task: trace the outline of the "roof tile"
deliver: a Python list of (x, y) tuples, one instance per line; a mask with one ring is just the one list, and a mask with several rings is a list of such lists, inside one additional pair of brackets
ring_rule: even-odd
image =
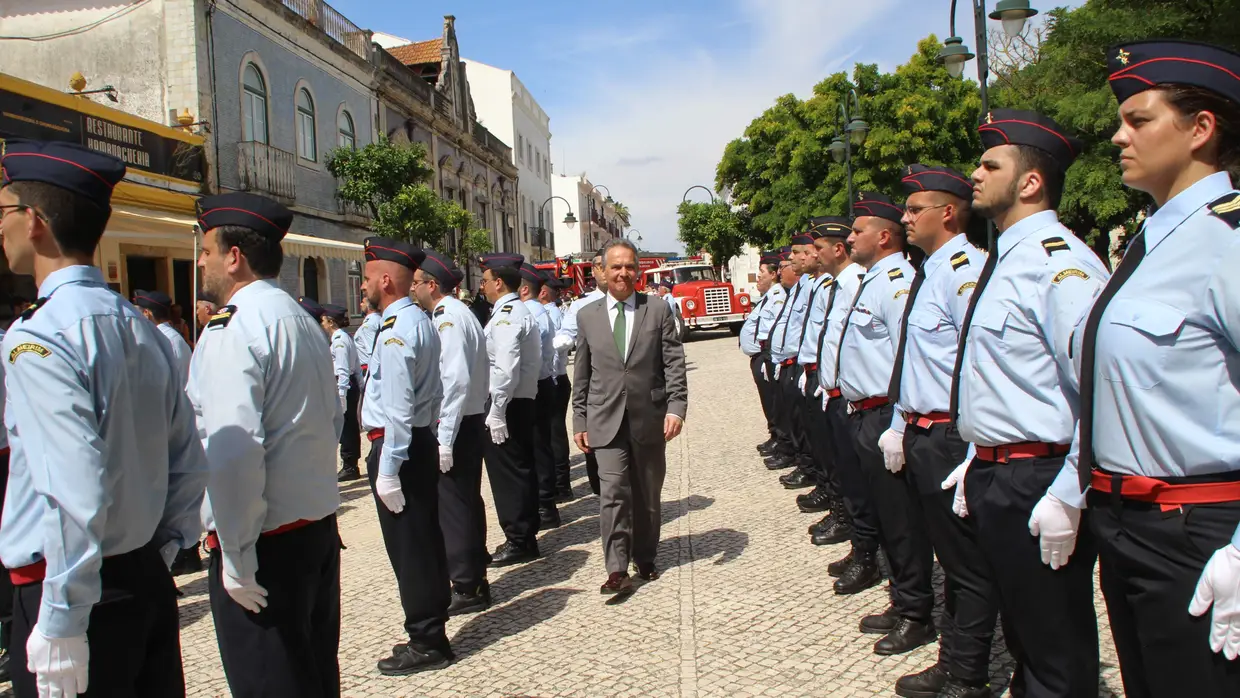
[(442, 39), (431, 40), (412, 43), (387, 49), (391, 55), (405, 65), (416, 65), (430, 63), (440, 63), (442, 56)]

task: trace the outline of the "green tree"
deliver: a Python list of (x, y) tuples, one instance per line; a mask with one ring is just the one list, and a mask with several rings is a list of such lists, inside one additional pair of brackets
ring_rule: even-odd
[(625, 225), (628, 226), (630, 221), (630, 212), (628, 206), (618, 201), (614, 201), (613, 206), (618, 217), (622, 219)]
[(678, 237), (690, 254), (700, 250), (707, 251), (716, 265), (726, 264), (731, 257), (739, 255), (743, 246), (747, 243), (761, 245), (764, 238), (754, 230), (749, 212), (743, 209), (735, 210), (724, 201), (712, 203), (682, 202), (679, 206)]
[(327, 169), (338, 181), (338, 196), (341, 200), (370, 212), (373, 231), (377, 234), (443, 250), (455, 231), (460, 231), (455, 247), (455, 260), (463, 266), (471, 259), (491, 248), (489, 231), (478, 226), (475, 217), (455, 202), (442, 199), (426, 184), (434, 172), (427, 162), (426, 148), (420, 142), (401, 146), (381, 139), (360, 149), (336, 148), (327, 155)]

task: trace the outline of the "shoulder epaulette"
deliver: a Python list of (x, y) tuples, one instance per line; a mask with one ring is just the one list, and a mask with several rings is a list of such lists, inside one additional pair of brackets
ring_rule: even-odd
[(445, 309), (442, 305), (434, 310), (433, 317), (439, 317), (445, 313)]
[(211, 317), (207, 324), (207, 328), (218, 327), (226, 327), (232, 318), (237, 309), (234, 305), (226, 305), (219, 309), (217, 313)]
[(835, 281), (835, 277), (831, 277), (823, 280), (822, 285), (821, 283), (821, 288), (825, 289), (830, 287)]
[(970, 262), (967, 252), (962, 251), (950, 257), (950, 263), (954, 271), (970, 264)]
[(41, 307), (49, 300), (49, 297), (41, 297), (37, 299), (21, 313), (20, 318), (23, 320), (29, 320), (37, 311)]
[(392, 328), (395, 324), (397, 319), (395, 315), (383, 321), (380, 331), (386, 330)]
[(1221, 219), (1230, 225), (1233, 229), (1240, 228), (1240, 195), (1235, 192), (1231, 192), (1218, 199), (1211, 203), (1208, 207), (1213, 215)]
[(510, 303), (502, 307), (500, 310), (501, 313), (507, 314), (511, 313), (514, 306)]
[(888, 276), (890, 280), (897, 280), (903, 278), (903, 274), (902, 270), (897, 268), (898, 269), (893, 269), (888, 272)]
[(1049, 257), (1051, 255), (1055, 252), (1069, 249), (1068, 244), (1062, 237), (1057, 236), (1042, 240), (1041, 244)]

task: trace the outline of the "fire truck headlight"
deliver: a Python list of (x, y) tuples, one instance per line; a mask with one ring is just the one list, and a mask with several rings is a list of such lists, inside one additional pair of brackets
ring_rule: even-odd
[(685, 307), (691, 311), (696, 309), (697, 305), (695, 301), (691, 299), (685, 300)]
[(746, 296), (742, 295), (739, 299), (740, 304), (744, 307), (748, 307), (750, 304), (750, 299)]

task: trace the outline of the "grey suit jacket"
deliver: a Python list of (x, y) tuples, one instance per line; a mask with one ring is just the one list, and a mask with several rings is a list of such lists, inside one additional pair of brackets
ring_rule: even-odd
[(604, 447), (615, 439), (626, 411), (632, 437), (641, 442), (662, 442), (664, 417), (670, 413), (684, 419), (687, 409), (687, 380), (683, 348), (678, 336), (672, 312), (665, 301), (638, 293), (626, 360), (622, 361), (615, 344), (607, 307), (609, 297), (587, 305), (579, 311), (573, 392), (573, 424), (575, 433), (586, 432), (592, 447)]

